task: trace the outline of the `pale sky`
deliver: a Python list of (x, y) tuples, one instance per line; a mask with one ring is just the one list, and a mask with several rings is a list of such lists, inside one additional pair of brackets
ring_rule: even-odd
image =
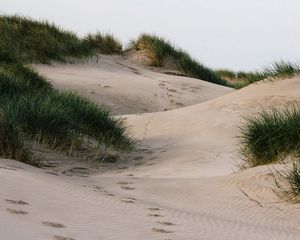
[(206, 65), (216, 68), (229, 68), (235, 70), (252, 70), (269, 64), (277, 60), (289, 60), (293, 62), (300, 62), (300, 0), (0, 0), (0, 14), (19, 14), (52, 21), (63, 27), (74, 31), (80, 34), (99, 31), (113, 33), (125, 43), (136, 37), (142, 32), (155, 33), (170, 40), (178, 46), (186, 50), (195, 58)]

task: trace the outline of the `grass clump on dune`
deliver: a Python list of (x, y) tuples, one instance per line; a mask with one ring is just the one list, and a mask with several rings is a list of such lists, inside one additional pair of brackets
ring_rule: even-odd
[(294, 107), (283, 110), (274, 110), (267, 112), (266, 110), (257, 115), (259, 116), (246, 118), (246, 122), (241, 128), (242, 135), (240, 139), (242, 144), (241, 151), (246, 165), (252, 167), (272, 163), (290, 154), (300, 153), (300, 111), (299, 107)]
[(102, 54), (122, 54), (122, 43), (111, 34), (106, 34), (98, 33), (96, 34), (88, 34), (83, 41), (89, 48), (93, 49), (98, 52)]
[(150, 61), (151, 66), (159, 67), (163, 67), (167, 58), (170, 57), (174, 60), (177, 70), (181, 71), (186, 76), (200, 79), (206, 81), (226, 86), (228, 85), (226, 81), (221, 78), (212, 70), (193, 59), (189, 54), (182, 50), (175, 47), (168, 41), (163, 38), (153, 35), (147, 34), (143, 34), (138, 37), (138, 39), (131, 42), (130, 47), (139, 51), (143, 51), (143, 52)]
[(71, 151), (75, 151), (88, 139), (92, 140), (104, 149), (111, 148), (118, 150), (129, 150), (132, 146), (132, 140), (128, 137), (124, 120), (120, 118), (112, 116), (110, 113), (89, 100), (71, 92), (61, 92), (53, 88), (44, 77), (40, 75), (27, 66), (20, 64), (0, 64), (0, 102), (1, 124), (1, 137), (0, 135), (1, 150), (0, 155), (3, 157), (8, 157), (23, 161), (28, 163), (30, 159), (34, 161), (29, 146), (25, 144), (25, 140), (36, 142), (52, 149)]

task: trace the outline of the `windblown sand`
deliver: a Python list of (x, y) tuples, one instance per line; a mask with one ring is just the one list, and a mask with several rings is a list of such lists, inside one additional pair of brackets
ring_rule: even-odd
[[(142, 75), (135, 74), (123, 66), (116, 67), (116, 59), (107, 59), (98, 65), (36, 66), (38, 70), (45, 74), (58, 86), (76, 90), (100, 103), (109, 96), (105, 105), (109, 106), (111, 99), (120, 99), (111, 105), (117, 113), (118, 107), (138, 113), (126, 116), (132, 134), (138, 141), (139, 151), (128, 156), (122, 168), (107, 169), (101, 174), (94, 169), (86, 177), (68, 176), (59, 171), (38, 169), (12, 160), (0, 160), (0, 225), (1, 239), (30, 240), (34, 239), (117, 240), (168, 240), (231, 240), (235, 239), (272, 240), (300, 239), (300, 210), (298, 205), (289, 204), (277, 198), (274, 192), (274, 181), (267, 166), (241, 171), (236, 168), (238, 143), (239, 127), (243, 121), (243, 116), (256, 113), (261, 108), (279, 107), (300, 102), (300, 78), (296, 78), (255, 84), (237, 91), (196, 80), (153, 72), (138, 66), (133, 66), (126, 62), (120, 62), (126, 66), (138, 68)], [(171, 104), (163, 98), (153, 99), (153, 93), (168, 92), (158, 87), (161, 78), (167, 86), (183, 94), (174, 97), (190, 107), (179, 107)], [(183, 84), (200, 87), (197, 93), (181, 90)], [(88, 91), (95, 88), (97, 84), (111, 86), (112, 96), (107, 88), (100, 88), (91, 95)], [(130, 107), (132, 103), (128, 99), (143, 99), (141, 105)], [(150, 113), (157, 110), (162, 112), (140, 114), (145, 105)], [(163, 112), (164, 107), (178, 109)], [(121, 80), (127, 82), (122, 85)]]

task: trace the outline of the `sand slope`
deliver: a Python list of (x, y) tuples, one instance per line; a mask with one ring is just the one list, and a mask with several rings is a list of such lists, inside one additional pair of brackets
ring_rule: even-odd
[[(256, 113), (260, 110), (300, 103), (300, 97), (299, 93), (300, 85), (300, 78), (285, 80), (278, 80), (274, 82), (268, 82), (252, 85), (238, 91), (226, 95), (200, 104), (167, 112), (144, 114), (140, 116), (134, 115), (127, 116), (127, 120), (135, 137), (141, 140), (140, 144), (154, 152), (151, 156), (144, 155), (148, 163), (152, 162), (153, 166), (149, 166), (145, 169), (141, 167), (137, 170), (141, 176), (164, 177), (190, 177), (213, 176), (231, 173), (236, 165), (235, 160), (240, 159), (236, 154), (238, 147), (239, 126), (243, 123), (243, 116), (248, 116)], [(150, 167), (152, 171), (144, 171), (149, 169)]]
[(88, 64), (72, 64), (34, 65), (33, 67), (48, 78), (56, 88), (69, 89), (74, 90), (98, 103), (108, 107), (113, 113), (120, 114), (155, 112), (169, 110), (191, 105), (205, 101), (225, 94), (233, 91), (233, 89), (228, 88), (195, 79), (177, 76), (178, 77), (151, 71), (131, 60), (125, 57), (100, 55), (98, 63)]
[[(130, 168), (106, 170), (105, 174), (92, 173), (85, 177), (67, 176), (63, 173), (33, 168), (12, 160), (0, 160), (0, 227), (1, 239), (72, 239), (143, 240), (147, 239), (160, 240), (166, 239), (179, 240), (223, 240), (242, 239), (265, 240), (300, 239), (300, 211), (297, 205), (288, 204), (278, 199), (274, 193), (274, 182), (267, 167), (260, 167), (233, 173), (238, 131), (237, 127), (243, 120), (242, 115), (254, 113), (260, 108), (292, 104), (300, 101), (300, 77), (286, 80), (257, 84), (235, 92), (192, 106), (165, 112), (126, 116), (134, 137), (138, 139), (138, 152), (132, 154), (126, 163)], [(15, 202), (11, 201), (21, 200), (27, 203)]]

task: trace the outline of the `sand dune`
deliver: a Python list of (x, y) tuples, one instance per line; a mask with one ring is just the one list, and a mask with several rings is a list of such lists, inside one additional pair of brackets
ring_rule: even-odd
[(47, 77), (52, 82), (55, 87), (65, 89), (70, 89), (74, 90), (98, 103), (108, 107), (113, 113), (120, 114), (126, 114), (165, 111), (192, 105), (198, 103), (220, 96), (233, 91), (232, 89), (191, 78), (181, 77), (176, 77), (169, 75), (151, 71), (131, 60), (118, 56), (110, 56), (100, 55), (98, 63), (90, 64), (72, 64), (34, 65), (34, 68)]
[[(151, 99), (152, 94), (158, 89), (159, 79), (168, 79), (169, 83), (182, 85), (187, 81), (194, 86), (198, 84), (208, 91), (206, 97), (196, 99), (197, 94), (202, 95), (201, 90), (187, 100), (186, 105), (190, 105), (196, 102), (202, 103), (165, 112), (126, 115), (132, 134), (138, 141), (138, 151), (128, 156), (124, 164), (124, 169), (104, 169), (106, 173), (98, 174), (96, 170), (86, 177), (70, 176), (50, 170), (37, 169), (12, 160), (0, 160), (0, 186), (1, 190), (0, 211), (2, 216), (0, 224), (3, 239), (84, 239), (131, 240), (158, 239), (187, 240), (277, 239), (300, 239), (300, 210), (292, 205), (278, 199), (274, 193), (274, 182), (267, 166), (234, 172), (236, 156), (238, 127), (243, 121), (243, 115), (253, 114), (260, 108), (289, 105), (300, 101), (299, 89), (300, 85), (300, 78), (296, 78), (252, 85), (238, 91), (216, 87), (215, 94), (212, 85), (198, 80), (184, 79), (180, 77), (152, 73), (148, 70), (141, 69), (147, 77), (143, 77), (144, 81), (154, 82), (147, 98)], [(81, 80), (80, 84), (86, 88), (84, 95), (99, 80), (100, 84), (113, 84), (100, 77), (93, 81), (95, 76), (105, 75), (103, 68), (83, 66), (77, 71), (78, 66), (59, 66), (49, 67), (38, 65), (37, 69), (48, 76), (58, 86), (67, 87), (71, 80), (70, 88), (80, 90), (73, 81), (79, 80), (81, 75), (93, 75), (85, 83)], [(124, 69), (117, 69), (114, 64), (112, 73), (120, 84), (122, 75), (128, 83), (133, 74), (126, 80)], [(168, 104), (161, 99), (157, 103), (156, 108), (160, 110)], [(125, 91), (128, 96), (137, 89), (131, 86)], [(93, 95), (101, 103), (102, 96), (100, 91)], [(146, 93), (147, 86), (142, 84), (140, 96)], [(130, 108), (130, 102), (125, 102), (122, 108)], [(131, 81), (142, 81), (141, 77), (137, 77)], [(141, 105), (133, 110), (140, 113)], [(145, 101), (149, 111), (154, 110)], [(111, 88), (117, 89), (118, 83)], [(74, 69), (75, 75), (69, 75)], [(114, 103), (115, 111), (118, 103)]]
[[(191, 177), (223, 175), (232, 172), (238, 159), (235, 155), (238, 148), (239, 127), (243, 121), (243, 116), (254, 114), (260, 110), (300, 103), (300, 96), (298, 90), (300, 86), (300, 78), (294, 78), (287, 80), (278, 80), (274, 82), (268, 82), (252, 85), (240, 90), (206, 102), (192, 106), (164, 113), (143, 114), (142, 116), (133, 115), (127, 116), (127, 120), (131, 128), (134, 135), (141, 140), (141, 144), (155, 152), (153, 162), (151, 176), (158, 177), (168, 176), (179, 177)], [(144, 176), (145, 170), (140, 168), (140, 174)]]

